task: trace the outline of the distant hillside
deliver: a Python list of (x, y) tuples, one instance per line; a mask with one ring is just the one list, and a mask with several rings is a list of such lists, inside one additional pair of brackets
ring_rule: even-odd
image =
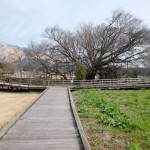
[(0, 62), (7, 62), (5, 61), (10, 62), (11, 62), (15, 61), (18, 57), (22, 56), (23, 58), (24, 55), (23, 48), (21, 48), (17, 46), (8, 44), (4, 42), (0, 41)]

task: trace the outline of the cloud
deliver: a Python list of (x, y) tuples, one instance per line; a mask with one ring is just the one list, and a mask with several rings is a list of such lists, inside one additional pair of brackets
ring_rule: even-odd
[(102, 1), (104, 0), (0, 0), (0, 16), (1, 20), (0, 25), (0, 39), (8, 42), (10, 41), (13, 45), (13, 42), (23, 46), (31, 40), (38, 40), (45, 27), (54, 25), (58, 24), (62, 27), (68, 29), (72, 29), (76, 27), (83, 22), (92, 22), (98, 24), (104, 22), (107, 17), (111, 16), (112, 11), (118, 8), (124, 9), (132, 12), (136, 16), (145, 20), (145, 21), (150, 27), (150, 21), (149, 14), (150, 10), (149, 8), (150, 4), (149, 0), (136, 0), (108, 0)]

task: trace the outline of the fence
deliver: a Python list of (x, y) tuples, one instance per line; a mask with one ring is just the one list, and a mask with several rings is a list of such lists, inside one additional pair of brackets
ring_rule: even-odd
[(24, 78), (10, 78), (2, 76), (0, 78), (0, 85), (3, 86), (23, 88), (29, 88), (27, 89), (38, 88), (45, 88), (49, 86), (68, 86), (72, 88), (92, 88), (109, 89), (118, 89), (137, 88), (149, 88), (150, 86), (150, 78), (129, 78), (111, 79), (92, 80), (46, 80), (42, 79)]

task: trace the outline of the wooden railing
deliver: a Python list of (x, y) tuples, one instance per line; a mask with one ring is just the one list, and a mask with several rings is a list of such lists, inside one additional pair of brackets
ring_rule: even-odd
[(49, 86), (68, 86), (72, 88), (92, 88), (109, 89), (118, 89), (137, 88), (150, 88), (150, 78), (129, 78), (111, 79), (92, 80), (46, 80), (42, 79), (24, 78), (10, 78), (2, 76), (0, 76), (0, 85), (3, 86), (15, 87), (22, 88), (29, 88), (27, 89), (36, 88), (45, 88)]
[(118, 89), (123, 88), (121, 89), (132, 88), (149, 88), (150, 86), (150, 78), (122, 78), (118, 79), (109, 79), (93, 80), (55, 80), (49, 81), (49, 84), (53, 86), (59, 85), (60, 86), (69, 86), (75, 88), (93, 88), (110, 89)]

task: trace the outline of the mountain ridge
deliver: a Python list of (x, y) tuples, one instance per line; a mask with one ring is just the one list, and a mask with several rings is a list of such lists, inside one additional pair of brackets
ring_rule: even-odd
[(0, 41), (0, 62), (11, 62), (16, 60), (19, 54), (20, 55), (24, 55), (24, 51), (23, 53), (24, 48), (19, 47), (19, 46), (6, 43), (7, 42)]

